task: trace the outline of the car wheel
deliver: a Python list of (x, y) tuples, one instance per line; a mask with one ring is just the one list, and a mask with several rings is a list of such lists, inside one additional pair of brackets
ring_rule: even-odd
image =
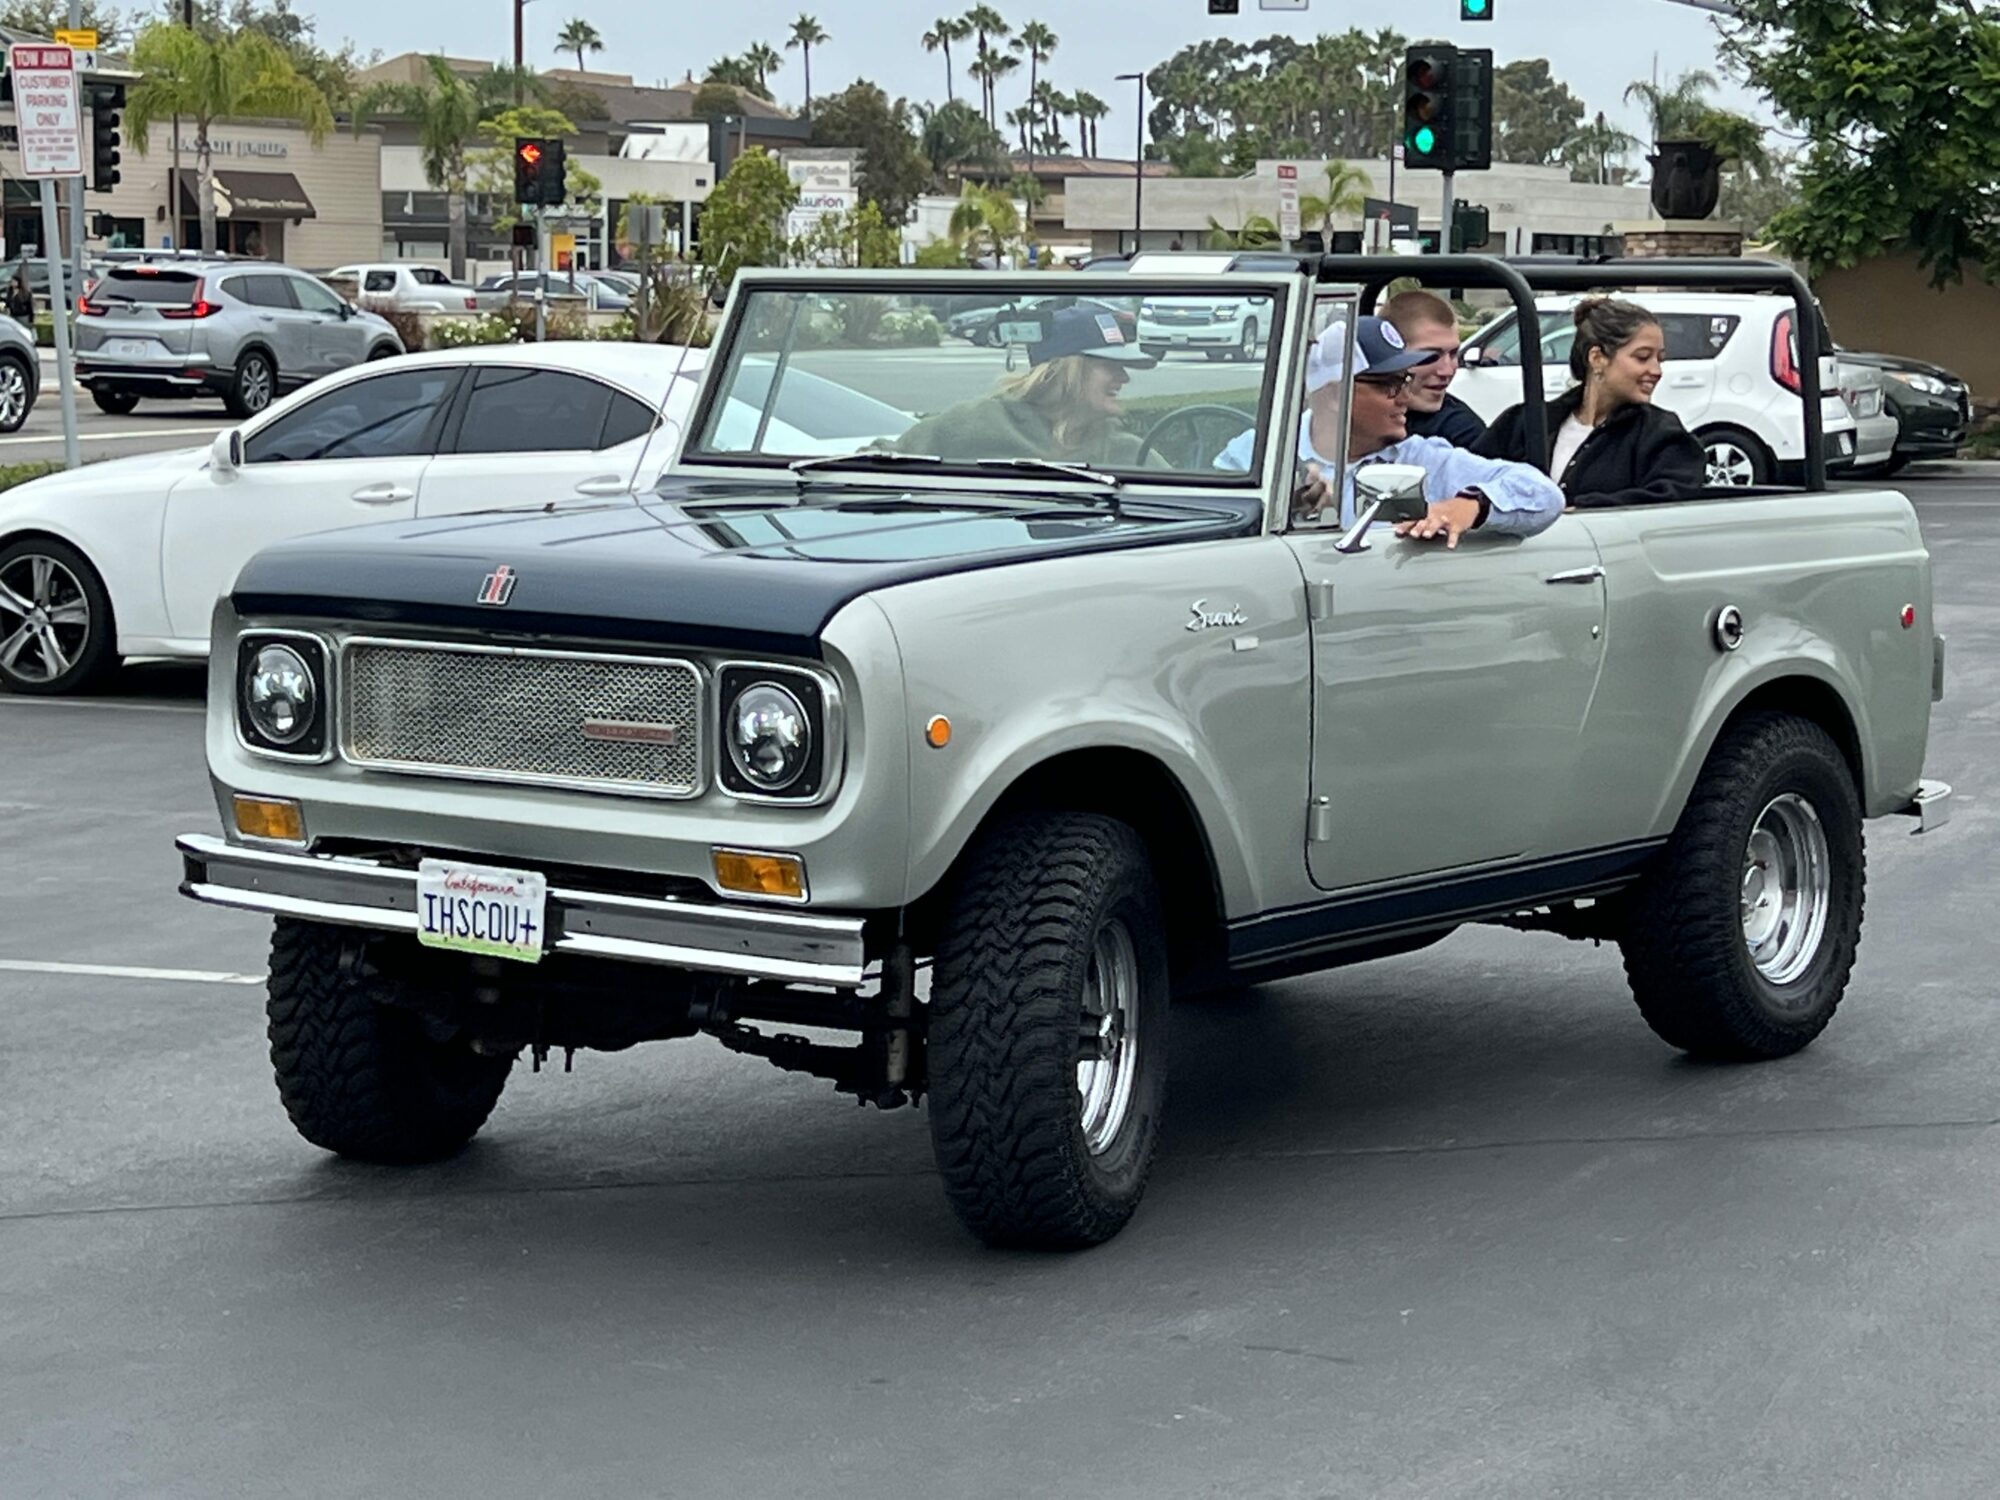
[(1774, 470), (1773, 461), (1768, 449), (1755, 438), (1732, 429), (1717, 429), (1701, 435), (1706, 465), (1706, 485), (1711, 488), (1736, 488), (1770, 483)]
[(114, 619), (109, 596), (96, 570), (75, 548), (53, 538), (27, 538), (0, 549), (0, 686), (17, 693), (48, 696), (81, 692), (96, 683), (117, 666)]
[(1894, 477), (1908, 467), (1912, 460), (1909, 454), (1894, 454), (1886, 463), (1881, 466), (1880, 472), (1883, 477)]
[(1163, 360), (1169, 351), (1169, 345), (1142, 345), (1142, 353), (1146, 356), (1155, 360)]
[(397, 356), (402, 352), (392, 345), (386, 344), (380, 344), (371, 349), (367, 357), (368, 362), (373, 362)]
[(24, 423), (32, 407), (33, 399), (27, 370), (19, 359), (7, 355), (0, 358), (0, 432), (9, 433), (17, 431)]
[(1258, 328), (1254, 319), (1245, 322), (1241, 341), (1236, 351), (1236, 359), (1243, 363), (1255, 360), (1258, 343)]
[(1861, 808), (1852, 772), (1834, 739), (1816, 723), (1782, 713), (1758, 713), (1729, 729), (1712, 752), (1669, 842), (1633, 899), (1621, 945), (1629, 983), (1646, 1023), (1666, 1042), (1691, 1054), (1729, 1060), (1771, 1059), (1802, 1050), (1826, 1027), (1841, 1000), (1856, 956), (1864, 908), (1865, 872)]
[(1108, 1240), (1125, 1224), (1140, 1202), (1156, 1145), (1165, 1086), (1169, 986), (1161, 906), (1144, 846), (1129, 825), (1096, 815), (1044, 814), (1014, 820), (980, 840), (952, 891), (932, 970), (928, 1031), (929, 1116), (936, 1159), (952, 1206), (973, 1233), (990, 1245), (1050, 1249), (1082, 1248)]
[(120, 389), (101, 386), (91, 387), (92, 400), (101, 411), (113, 415), (126, 415), (136, 409), (140, 399), (136, 393)]
[(491, 1057), (474, 1050), (470, 1037), (405, 1005), (415, 987), (397, 941), (281, 917), (274, 925), (268, 983), (267, 1014), (270, 1053), (282, 1102), (296, 1129), (307, 1141), (340, 1155), (378, 1163), (414, 1163), (439, 1159), (461, 1149), (483, 1125), (501, 1095), (514, 1060), (511, 1052)]
[(225, 396), (225, 405), (230, 414), (240, 419), (260, 413), (270, 405), (276, 393), (276, 372), (270, 358), (260, 351), (252, 349), (240, 357), (229, 389)]

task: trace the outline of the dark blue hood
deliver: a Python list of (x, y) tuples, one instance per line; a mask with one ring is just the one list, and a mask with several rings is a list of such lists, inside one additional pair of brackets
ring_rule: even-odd
[[(817, 635), (841, 607), (867, 592), (911, 581), (1040, 557), (1255, 533), (1261, 513), (1254, 500), (1185, 504), (1126, 499), (1117, 513), (1095, 497), (1023, 505), (1019, 497), (927, 496), (888, 490), (813, 494), (799, 504), (788, 489), (765, 496), (736, 489), (710, 496), (557, 512), (483, 514), (359, 527), (298, 539), (261, 552), (242, 571), (231, 597), (238, 614), (336, 619), (360, 624), (474, 629), (494, 633), (637, 641), (804, 656), (818, 655)], [(504, 566), (513, 577), (505, 606), (481, 605), (488, 578)]]

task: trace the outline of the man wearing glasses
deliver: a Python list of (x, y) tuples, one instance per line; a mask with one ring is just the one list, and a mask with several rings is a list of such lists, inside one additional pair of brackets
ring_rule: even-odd
[[(1355, 520), (1353, 472), (1370, 462), (1415, 465), (1426, 471), (1426, 495), (1449, 497), (1430, 501), (1425, 519), (1397, 524), (1396, 534), (1423, 540), (1442, 538), (1450, 548), (1473, 529), (1528, 537), (1545, 529), (1561, 515), (1565, 502), (1559, 486), (1531, 465), (1475, 456), (1440, 439), (1410, 436), (1406, 420), (1416, 372), (1437, 359), (1436, 351), (1408, 349), (1394, 326), (1377, 317), (1360, 317), (1355, 324), (1352, 410), (1346, 414), (1346, 467), (1338, 492), (1339, 521), (1345, 527)], [(1335, 488), (1326, 476), (1340, 447), (1346, 324), (1336, 320), (1307, 349), (1306, 406), (1297, 449), (1304, 464), (1293, 502), (1295, 517), (1311, 521), (1335, 503)], [(1247, 470), (1255, 435), (1246, 431), (1213, 460), (1217, 469)]]
[(1449, 302), (1429, 291), (1410, 290), (1393, 297), (1382, 307), (1382, 315), (1397, 329), (1410, 349), (1436, 351), (1437, 361), (1422, 368), (1411, 391), (1408, 418), (1409, 435), (1419, 437), (1436, 437), (1462, 448), (1471, 448), (1485, 435), (1486, 425), (1468, 404), (1449, 393), (1449, 387), (1459, 369), (1461, 344), (1456, 313)]

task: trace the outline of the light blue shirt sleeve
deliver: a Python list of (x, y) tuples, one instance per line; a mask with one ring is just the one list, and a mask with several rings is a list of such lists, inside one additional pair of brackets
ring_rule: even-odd
[(1433, 503), (1475, 490), (1488, 500), (1489, 510), (1482, 531), (1527, 536), (1547, 529), (1563, 513), (1566, 498), (1554, 481), (1531, 465), (1477, 456), (1440, 438), (1412, 437), (1349, 467), (1342, 499), (1343, 517), (1351, 518), (1353, 507), (1353, 471), (1364, 464), (1385, 462), (1418, 465), (1426, 472), (1426, 497)]

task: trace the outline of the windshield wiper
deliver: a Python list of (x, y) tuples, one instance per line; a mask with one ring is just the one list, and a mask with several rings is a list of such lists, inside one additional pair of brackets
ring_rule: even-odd
[(786, 467), (795, 474), (803, 474), (814, 469), (850, 466), (864, 467), (907, 465), (937, 466), (945, 462), (940, 456), (889, 450), (860, 450), (842, 454), (824, 455), (793, 460)]
[(1077, 462), (1031, 458), (972, 460), (973, 467), (982, 468), (997, 467), (1036, 472), (1052, 473), (1101, 486), (1115, 492), (1122, 488), (1122, 481), (1115, 476)]

